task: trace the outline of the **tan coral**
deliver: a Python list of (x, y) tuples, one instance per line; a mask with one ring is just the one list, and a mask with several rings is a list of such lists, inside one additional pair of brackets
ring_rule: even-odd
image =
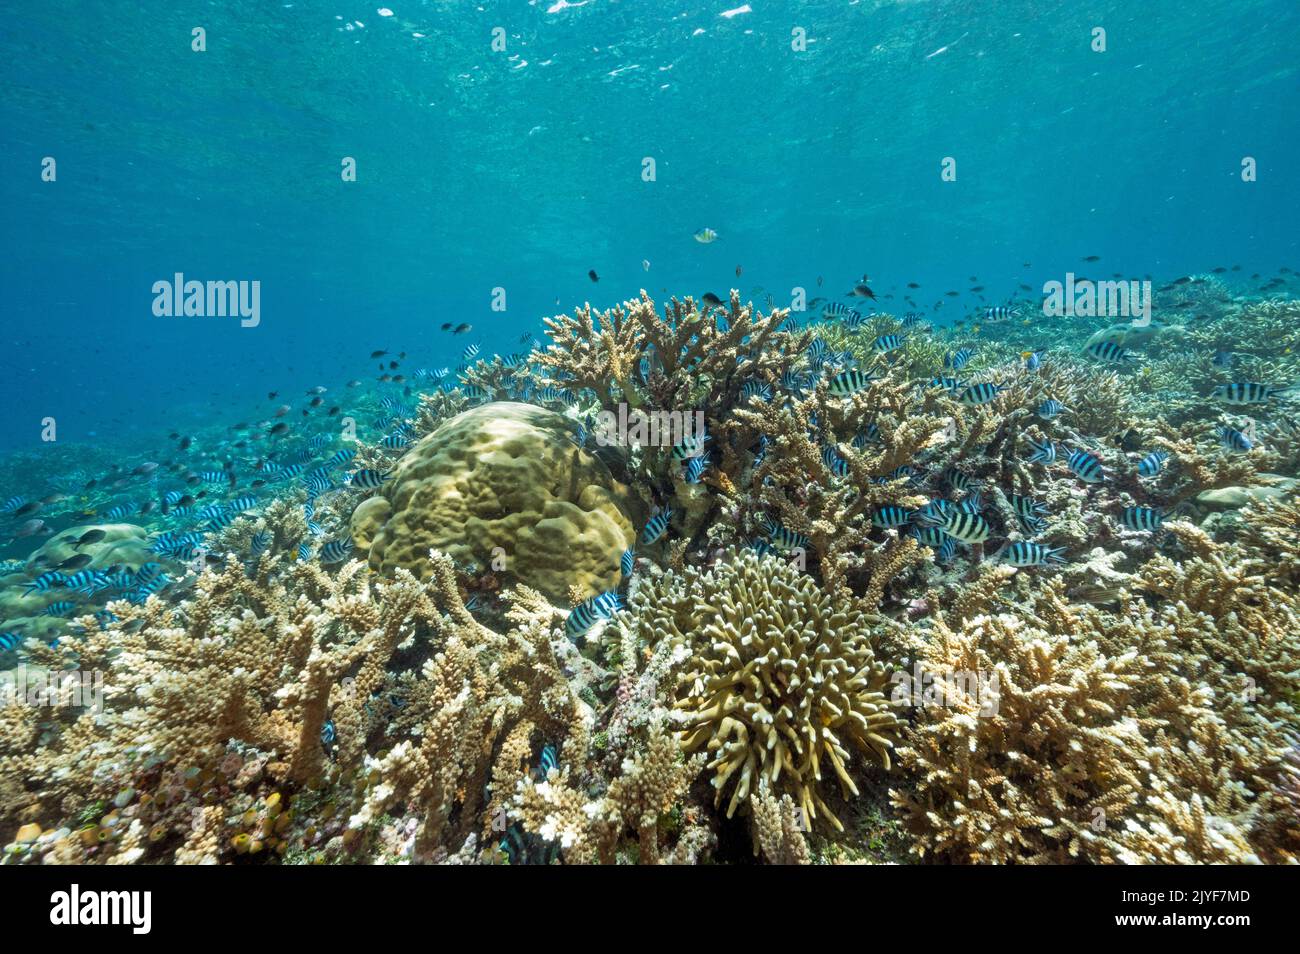
[(381, 496), (372, 497), (357, 508), (353, 518), (353, 539), (368, 549), (369, 566), (387, 576), (403, 566), (423, 578), (429, 577), (428, 550), (439, 549), (472, 573), (495, 569), (544, 593), (555, 602), (564, 601), (569, 585), (578, 585), (588, 597), (618, 585), (620, 555), (634, 540), (635, 501), (599, 459), (574, 445), (572, 423), (556, 413), (525, 404), (502, 402), (482, 406), (453, 417), (410, 449), (396, 467)]

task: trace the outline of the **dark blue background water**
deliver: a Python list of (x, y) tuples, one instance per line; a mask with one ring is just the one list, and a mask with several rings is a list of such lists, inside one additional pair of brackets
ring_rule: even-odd
[[(266, 395), (375, 374), (371, 349), (408, 350), (412, 367), (454, 365), (469, 340), (505, 352), (541, 318), (586, 300), (604, 306), (638, 292), (771, 294), (784, 305), (794, 285), (839, 294), (866, 271), (879, 293), (917, 280), (925, 306), (977, 275), (994, 302), (1102, 255), (1097, 271), (1166, 277), (1240, 262), (1247, 273), (1296, 266), (1299, 5), (1292, 0), (1057, 3), (1051, 2), (753, 3), (753, 13), (720, 17), (735, 2), (607, 2), (547, 12), (552, 3), (448, 3), (374, 3), (47, 3), (7, 12), (0, 33), (0, 158), (2, 446), (36, 446), (42, 416), (57, 417), (61, 439), (134, 444), (193, 421), (243, 419), (266, 410)], [(235, 319), (155, 318), (150, 286), (179, 270), (191, 278), (261, 280), (261, 326), (243, 330)], [(436, 329), (442, 321), (472, 321), (475, 333), (452, 340)], [(1245, 155), (1259, 159), (1259, 182), (1243, 184), (1239, 164)], [(357, 158), (359, 182), (340, 181), (341, 157)], [(41, 157), (58, 160), (58, 182), (40, 182)], [(942, 157), (957, 158), (958, 182), (940, 181)], [(192, 27), (206, 27), (208, 52), (190, 51)], [(1107, 29), (1107, 53), (1089, 49), (1093, 26)], [(488, 310), (494, 286), (508, 293), (507, 313)], [(808, 51), (791, 51), (792, 28), (807, 29)], [(707, 247), (690, 238), (703, 225), (722, 237)], [(657, 159), (657, 182), (641, 181), (644, 156)], [(490, 50), (494, 26), (506, 28), (506, 53)]]

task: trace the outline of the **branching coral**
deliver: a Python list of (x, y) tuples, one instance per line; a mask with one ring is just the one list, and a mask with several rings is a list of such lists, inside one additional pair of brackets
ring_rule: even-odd
[(637, 591), (632, 601), (634, 615), (618, 618), (618, 626), (635, 631), (637, 644), (657, 645), (661, 639), (686, 649), (677, 668), (674, 714), (686, 751), (708, 750), (716, 804), (730, 791), (726, 815), (748, 802), (764, 778), (775, 793), (790, 793), (809, 822), (820, 819), (841, 828), (822, 788), (823, 776), (835, 776), (845, 797), (857, 794), (855, 751), (888, 767), (897, 720), (884, 693), (888, 677), (870, 649), (864, 612), (851, 597), (833, 599), (809, 578), (777, 560), (746, 552), (730, 554), (708, 573), (688, 569), (680, 576), (669, 574)]

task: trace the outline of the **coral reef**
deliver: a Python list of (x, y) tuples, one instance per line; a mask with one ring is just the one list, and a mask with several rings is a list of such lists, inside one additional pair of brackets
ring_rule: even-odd
[[(1300, 303), (1234, 298), (1219, 278), (1193, 275), (1158, 290), (1161, 322), (1110, 324), (1032, 314), (934, 327), (912, 315), (761, 311), (739, 299), (635, 300), (547, 320), (548, 344), (434, 371), (392, 374), (351, 402), (349, 428), (229, 440), (222, 455), (132, 465), (54, 450), (42, 468), (67, 469), (38, 500), (12, 499), (12, 525), (38, 511), (61, 524), (33, 553), (0, 566), (0, 818), (6, 863), (329, 863), (564, 864), (903, 861), (982, 863), (1294, 863), (1300, 856), (1300, 439), (1293, 418)], [(1246, 379), (1271, 385), (1251, 404), (1225, 402), (1218, 386)], [(1123, 343), (1125, 360), (1102, 361), (1087, 342)], [(1248, 429), (1247, 443), (1220, 438), (1223, 427)], [(106, 469), (104, 479), (71, 467), (78, 459)]]

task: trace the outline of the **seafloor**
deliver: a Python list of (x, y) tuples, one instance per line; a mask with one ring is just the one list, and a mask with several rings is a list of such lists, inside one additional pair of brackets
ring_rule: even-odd
[[(0, 580), (0, 667), (0, 835), (6, 863), (294, 863), (1295, 862), (1300, 848), (1300, 595), (1300, 436), (1289, 386), (1300, 382), (1300, 301), (1238, 296), (1210, 274), (1161, 287), (1152, 324), (1027, 314), (939, 330), (917, 319), (875, 314), (857, 327), (745, 306), (638, 302), (547, 321), (548, 341), (452, 371), (394, 366), (378, 379), (296, 399), (276, 417), (170, 436), (151, 455), (123, 460), (108, 446), (53, 446), (0, 462), (10, 556)], [(708, 438), (635, 446), (638, 415), (699, 410)]]

